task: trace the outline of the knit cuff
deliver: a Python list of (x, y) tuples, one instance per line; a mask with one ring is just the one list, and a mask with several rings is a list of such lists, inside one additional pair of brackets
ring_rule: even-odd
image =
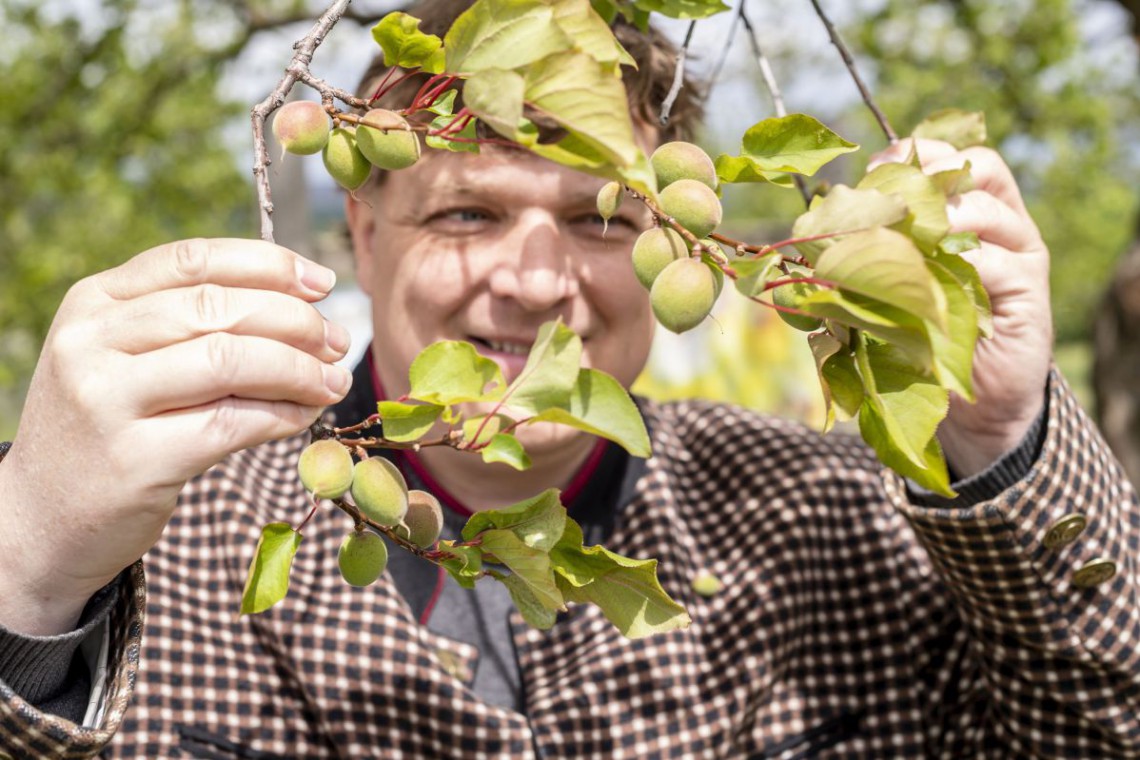
[(79, 647), (88, 636), (108, 618), (117, 598), (121, 575), (91, 597), (82, 614), (75, 630), (63, 634), (48, 636), (33, 636), (18, 634), (0, 625), (0, 680), (31, 705), (38, 705), (51, 699), (67, 688), (73, 660)]

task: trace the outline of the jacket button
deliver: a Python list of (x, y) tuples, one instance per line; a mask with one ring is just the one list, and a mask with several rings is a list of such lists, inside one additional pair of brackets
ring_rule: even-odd
[(1073, 585), (1079, 588), (1085, 589), (1093, 587), (1105, 582), (1115, 576), (1117, 568), (1115, 562), (1104, 558), (1098, 558), (1090, 561), (1074, 572), (1072, 580)]
[(1047, 548), (1055, 549), (1074, 542), (1084, 530), (1087, 525), (1087, 519), (1082, 514), (1071, 514), (1057, 520), (1049, 529), (1044, 538), (1044, 543)]

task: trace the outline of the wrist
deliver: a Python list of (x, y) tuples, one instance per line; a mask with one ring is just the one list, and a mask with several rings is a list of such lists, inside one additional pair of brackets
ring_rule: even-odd
[(954, 480), (965, 480), (984, 472), (1012, 452), (1024, 447), (1025, 438), (1033, 431), (1042, 429), (1044, 424), (1042, 418), (1046, 405), (1046, 397), (1044, 392), (1038, 402), (1030, 407), (1031, 411), (1012, 419), (1005, 419), (986, 425), (975, 424), (970, 426), (952, 423), (950, 418), (939, 430), (938, 437)]

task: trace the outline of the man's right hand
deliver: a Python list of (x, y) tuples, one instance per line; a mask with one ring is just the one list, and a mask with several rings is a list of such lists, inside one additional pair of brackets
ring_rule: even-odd
[(13, 448), (0, 466), (0, 624), (23, 634), (47, 635), (72, 629), (88, 598), (157, 542), (185, 482), (236, 450), (303, 431), (325, 406), (341, 400), (351, 384), (350, 372), (332, 364), (347, 352), (349, 337), (342, 327), (325, 321), (311, 304), (324, 298), (334, 284), (334, 273), (284, 248), (260, 241), (224, 239), (182, 241), (148, 250), (120, 266), (80, 281), (67, 293), (47, 337), (30, 386)]

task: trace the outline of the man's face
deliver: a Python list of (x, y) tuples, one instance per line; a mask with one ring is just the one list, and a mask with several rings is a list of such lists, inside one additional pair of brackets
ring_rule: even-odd
[(651, 221), (642, 204), (626, 202), (604, 232), (594, 199), (603, 181), (517, 151), (491, 150), (478, 155), (429, 151), (415, 167), (391, 173), (380, 187), (347, 204), (360, 285), (371, 298), (375, 333), (373, 349), (380, 378), (389, 397), (407, 393), (407, 370), (418, 351), (440, 339), (471, 341), (482, 354), (498, 362), (509, 380), (518, 374), (540, 325), (558, 317), (583, 338), (584, 364), (608, 372), (628, 387), (647, 359), (654, 324), (646, 293), (633, 274), (629, 256), (634, 239)]

